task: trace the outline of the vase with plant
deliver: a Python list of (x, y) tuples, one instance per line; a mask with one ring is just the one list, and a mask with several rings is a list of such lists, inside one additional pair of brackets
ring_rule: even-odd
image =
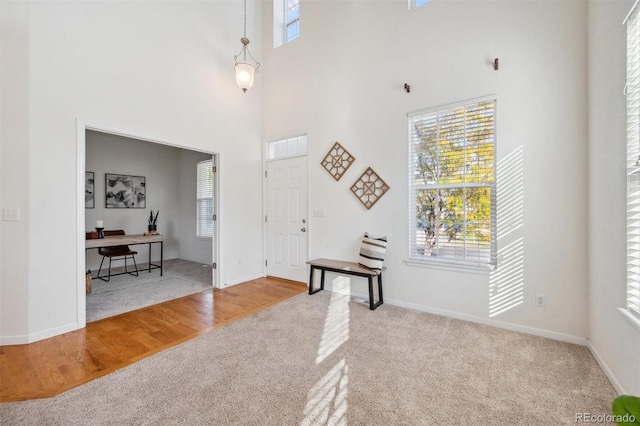
[(157, 229), (157, 222), (158, 218), (159, 210), (154, 214), (153, 210), (151, 210), (150, 213), (148, 220), (148, 231), (156, 231)]

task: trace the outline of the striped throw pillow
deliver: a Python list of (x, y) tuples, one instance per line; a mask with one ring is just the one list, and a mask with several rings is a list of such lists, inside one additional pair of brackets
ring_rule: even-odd
[(387, 245), (387, 237), (373, 237), (366, 233), (365, 232), (361, 245), (359, 260), (360, 265), (373, 270), (381, 271), (382, 268)]

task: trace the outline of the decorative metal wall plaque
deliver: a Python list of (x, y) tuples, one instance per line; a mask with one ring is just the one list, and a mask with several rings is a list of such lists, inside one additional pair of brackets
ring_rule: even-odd
[(353, 156), (337, 142), (336, 142), (322, 161), (321, 164), (334, 178), (337, 182), (341, 178), (355, 160)]
[(371, 208), (390, 188), (377, 174), (370, 166), (365, 171), (351, 187), (351, 190), (367, 209)]

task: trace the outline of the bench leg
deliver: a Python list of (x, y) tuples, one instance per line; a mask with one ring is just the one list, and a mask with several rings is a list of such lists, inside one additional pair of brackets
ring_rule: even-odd
[(320, 291), (324, 289), (324, 270), (321, 270), (321, 284), (320, 288), (315, 289), (313, 288), (314, 282), (314, 275), (315, 267), (311, 265), (311, 269), (309, 281), (309, 287), (308, 291), (309, 295), (311, 295)]
[(374, 310), (383, 303), (382, 284), (382, 272), (378, 276), (378, 283), (379, 299), (376, 303), (374, 300), (373, 283), (373, 277), (369, 275), (368, 279), (370, 304), (370, 310)]

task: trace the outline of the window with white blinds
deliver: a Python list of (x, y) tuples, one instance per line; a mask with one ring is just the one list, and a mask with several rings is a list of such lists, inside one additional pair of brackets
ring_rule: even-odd
[(640, 317), (640, 24), (639, 7), (636, 7), (627, 20), (627, 79), (625, 89), (627, 100), (627, 307), (630, 312)]
[(196, 210), (197, 218), (197, 237), (213, 237), (213, 160), (205, 160), (197, 163), (197, 206)]
[(410, 261), (427, 262), (451, 262), (473, 266), (496, 266), (495, 224), (496, 220), (495, 167), (495, 123), (496, 99), (487, 98), (409, 114), (409, 209)]

